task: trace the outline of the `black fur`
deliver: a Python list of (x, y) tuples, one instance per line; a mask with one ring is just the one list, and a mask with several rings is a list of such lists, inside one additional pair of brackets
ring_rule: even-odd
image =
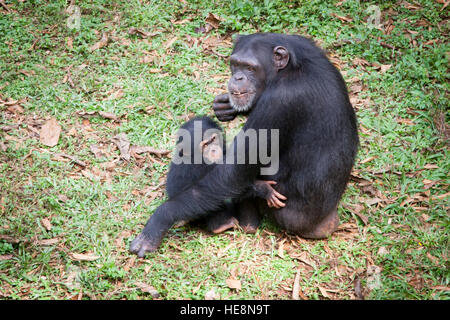
[[(201, 152), (201, 148), (194, 142), (194, 122), (201, 122), (201, 135), (203, 136), (207, 130), (214, 129), (223, 132), (219, 125), (207, 116), (197, 116), (182, 125), (181, 129), (188, 130), (192, 138), (189, 153), (189, 155), (183, 154), (182, 150), (177, 150), (179, 157), (187, 156), (190, 160), (190, 164), (182, 163), (178, 164), (171, 162), (166, 183), (166, 190), (170, 201), (177, 195), (190, 188), (193, 184), (204, 176), (214, 168), (215, 164), (200, 163), (194, 164), (194, 156), (196, 152)], [(196, 217), (193, 219), (186, 219), (186, 222), (193, 222), (198, 226), (202, 227), (212, 232), (222, 224), (228, 221), (234, 214), (234, 205), (232, 201), (228, 201), (221, 206), (218, 210), (208, 212), (201, 218)], [(220, 147), (222, 148), (223, 156), (226, 154), (225, 141), (221, 135)], [(180, 136), (177, 141), (177, 145), (183, 140)]]
[[(194, 156), (195, 152), (200, 152), (193, 139), (191, 139), (191, 148), (189, 157), (191, 164), (187, 164), (183, 163), (179, 164), (171, 163), (167, 177), (166, 188), (169, 199), (171, 199), (177, 194), (189, 188), (193, 183), (197, 181), (214, 167), (214, 163), (209, 165), (204, 163), (200, 164), (194, 164)], [(201, 122), (202, 134), (203, 135), (207, 129), (215, 129), (221, 132), (223, 132), (219, 125), (207, 116), (197, 116), (187, 122), (180, 127), (190, 132), (193, 138), (194, 132), (194, 122), (198, 121)], [(179, 137), (176, 144), (178, 144), (183, 140)], [(224, 142), (221, 147), (225, 154)], [(182, 157), (183, 155), (180, 150), (178, 156)]]
[[(358, 143), (357, 124), (354, 111), (349, 101), (346, 85), (339, 71), (332, 65), (323, 52), (308, 39), (293, 35), (267, 34), (255, 34), (239, 37), (233, 50), (233, 54), (250, 50), (263, 66), (266, 73), (265, 88), (254, 104), (243, 129), (279, 129), (280, 135), (279, 143), (280, 161), (278, 173), (264, 179), (277, 181), (277, 190), (288, 198), (285, 207), (275, 211), (267, 207), (263, 208), (265, 212), (274, 213), (275, 220), (286, 230), (307, 237), (314, 237), (314, 230), (335, 211), (345, 189), (356, 154)], [(216, 165), (205, 175), (183, 192), (179, 193), (159, 207), (147, 223), (142, 233), (132, 242), (130, 250), (140, 256), (157, 248), (168, 229), (177, 221), (205, 216), (209, 212), (219, 209), (227, 198), (240, 198), (258, 177), (261, 164), (256, 165), (224, 164)], [(283, 69), (275, 72), (271, 61), (273, 47), (282, 46), (288, 50), (290, 57), (288, 65)], [(237, 148), (234, 141), (231, 148)]]

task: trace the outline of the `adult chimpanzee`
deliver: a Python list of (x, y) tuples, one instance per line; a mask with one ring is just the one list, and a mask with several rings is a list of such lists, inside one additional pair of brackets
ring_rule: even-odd
[[(169, 200), (173, 198), (178, 194), (188, 189), (194, 183), (204, 176), (214, 167), (216, 163), (224, 163), (226, 154), (225, 145), (225, 140), (222, 134), (222, 129), (213, 120), (206, 116), (197, 116), (182, 125), (177, 135), (177, 144), (176, 151), (167, 176), (166, 187)], [(209, 213), (204, 217), (195, 221), (196, 224), (206, 228), (209, 232), (219, 233), (233, 227), (237, 224), (235, 217), (235, 203), (241, 201), (246, 198), (253, 198), (258, 197), (266, 200), (269, 207), (280, 208), (286, 205), (281, 201), (287, 199), (272, 188), (274, 181), (270, 181), (256, 180), (252, 186), (238, 199), (234, 199), (223, 204), (220, 209)]]
[[(356, 117), (349, 100), (347, 89), (341, 74), (329, 61), (323, 52), (309, 40), (300, 36), (275, 34), (256, 34), (239, 37), (236, 41), (230, 60), (232, 75), (229, 84), (229, 101), (224, 101), (223, 96), (216, 100), (215, 107), (221, 102), (221, 112), (232, 109), (249, 112), (248, 119), (242, 130), (257, 129), (279, 129), (279, 172), (265, 178), (277, 181), (277, 191), (287, 196), (286, 207), (276, 210), (260, 204), (258, 208), (272, 214), (279, 225), (288, 231), (309, 238), (325, 238), (338, 227), (337, 205), (346, 187), (357, 150), (358, 140)], [(147, 252), (156, 250), (168, 229), (177, 221), (202, 217), (211, 211), (218, 210), (227, 198), (237, 198), (245, 192), (257, 178), (263, 166), (259, 160), (256, 164), (219, 164), (186, 190), (161, 205), (150, 218), (142, 232), (131, 243), (130, 250), (141, 257)], [(246, 202), (241, 209), (243, 223), (256, 224), (258, 220), (255, 216), (255, 202)], [(235, 139), (228, 150), (249, 151), (249, 146), (237, 143)], [(227, 115), (219, 112), (223, 121)]]

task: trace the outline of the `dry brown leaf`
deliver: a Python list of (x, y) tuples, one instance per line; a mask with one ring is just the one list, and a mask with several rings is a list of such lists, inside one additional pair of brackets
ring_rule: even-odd
[[(98, 112), (98, 113), (101, 117), (112, 120), (117, 120), (118, 118), (115, 114), (107, 112), (101, 111)], [(123, 95), (123, 90), (122, 92), (122, 97)]]
[(44, 219), (41, 219), (41, 223), (45, 228), (48, 231), (50, 231), (52, 228), (51, 222), (46, 218), (42, 218)]
[[(87, 166), (86, 163), (80, 160), (74, 156), (69, 155), (64, 153), (55, 153), (54, 155), (57, 159), (66, 158), (70, 160), (74, 163), (82, 167), (86, 167)], [(57, 160), (60, 161), (62, 160)]]
[[(427, 41), (422, 44), (425, 46), (429, 46), (435, 44), (433, 43), (438, 43), (441, 41), (438, 39), (434, 39)], [(449, 2), (450, 4), (450, 1)]]
[(2, 6), (7, 12), (11, 12), (11, 11), (7, 5), (5, 4), (4, 0), (0, 0), (0, 6)]
[(101, 149), (96, 145), (90, 145), (90, 150), (94, 155), (97, 159), (105, 155), (105, 154), (102, 149)]
[(361, 58), (356, 57), (358, 58), (354, 58), (352, 62), (353, 62), (353, 65), (358, 66), (358, 65), (363, 67), (372, 65), (366, 60)]
[(439, 200), (444, 199), (450, 196), (450, 192), (446, 193), (441, 195), (435, 196), (432, 197), (433, 200), (439, 199), (441, 199)]
[(360, 162), (362, 164), (369, 162), (377, 158), (377, 156), (373, 156), (369, 157), (365, 159)]
[(383, 201), (384, 200), (376, 197), (374, 198), (361, 201), (363, 202), (367, 205), (370, 206), (378, 203)]
[(352, 84), (349, 89), (350, 89), (351, 94), (352, 93), (358, 93), (362, 91), (363, 87), (361, 84), (355, 83), (356, 84)]
[(354, 282), (355, 292), (356, 298), (360, 300), (364, 300), (364, 295), (362, 291), (361, 284), (361, 280), (359, 276), (357, 276)]
[(411, 125), (415, 125), (415, 123), (411, 120), (409, 119), (399, 118), (395, 120), (397, 121), (395, 122), (402, 124)]
[[(175, 25), (179, 25), (187, 23), (193, 20), (189, 18), (187, 18), (180, 21), (176, 21), (172, 20), (170, 21)], [(172, 22), (173, 21), (175, 22)]]
[(14, 100), (10, 98), (7, 98), (7, 101), (4, 101), (0, 100), (0, 105), (10, 106), (13, 105), (19, 104), (19, 105), (24, 103), (27, 102), (27, 98), (24, 98), (20, 100)]
[(443, 11), (450, 3), (450, 1), (446, 1), (440, 11)]
[(51, 118), (50, 120), (45, 123), (42, 127), (40, 131), (40, 142), (45, 145), (51, 147), (55, 146), (58, 142), (61, 131), (61, 127), (57, 122), (56, 118)]
[(159, 292), (153, 287), (145, 283), (141, 282), (135, 282), (135, 285), (143, 292), (148, 293), (154, 298), (159, 298), (160, 296)]
[(381, 246), (377, 252), (378, 255), (383, 256), (387, 254), (388, 254), (388, 250), (383, 246), (382, 247)]
[(159, 150), (149, 146), (134, 146), (134, 145), (130, 147), (130, 152), (138, 154), (147, 153), (155, 154), (159, 157), (163, 156), (161, 155), (166, 155), (170, 153), (172, 151), (168, 150)]
[(358, 230), (358, 228), (356, 224), (352, 223), (343, 223), (339, 225), (337, 230), (343, 230), (351, 232), (354, 230)]
[(72, 37), (68, 37), (67, 40), (67, 46), (69, 49), (73, 49), (73, 41)]
[(0, 261), (2, 261), (9, 260), (13, 258), (13, 255), (12, 254), (9, 254), (5, 255), (0, 255)]
[(6, 152), (7, 151), (7, 147), (1, 140), (0, 143), (0, 149), (2, 152)]
[(85, 177), (92, 181), (98, 181), (100, 178), (94, 174), (90, 171), (86, 169), (87, 170), (81, 170), (81, 174)]
[(94, 111), (78, 111), (75, 113), (84, 118), (88, 118), (89, 116), (93, 116), (98, 112)]
[(428, 199), (430, 195), (426, 194), (430, 191), (429, 190), (422, 193), (417, 193), (411, 196), (407, 196), (409, 197), (401, 203), (400, 206), (405, 206), (406, 204), (413, 203), (421, 202)]
[(380, 71), (382, 72), (380, 73), (384, 73), (392, 67), (392, 64), (387, 64), (389, 65), (381, 65)]
[(426, 255), (435, 265), (439, 266), (439, 259), (436, 257), (427, 252)]
[(294, 279), (294, 285), (292, 291), (292, 299), (295, 300), (299, 300), (300, 286), (300, 270), (297, 270), (297, 272)]
[(217, 29), (219, 26), (222, 20), (220, 17), (212, 13), (209, 13), (208, 16), (205, 21), (208, 24), (212, 26), (210, 27)]
[(172, 45), (172, 44), (179, 38), (175, 37), (169, 40), (164, 44), (164, 48), (165, 50), (169, 49)]
[(284, 244), (285, 240), (282, 240), (279, 245), (278, 248), (278, 255), (280, 258), (284, 258)]
[(120, 156), (123, 160), (129, 161), (131, 156), (130, 155), (130, 143), (125, 133), (120, 133), (112, 138), (112, 142), (115, 143), (119, 150), (121, 155)]
[(80, 261), (94, 261), (100, 258), (100, 256), (95, 255), (92, 253), (83, 254), (75, 253), (69, 253), (69, 255), (73, 260)]
[(349, 22), (349, 23), (353, 21), (353, 19), (349, 17), (344, 16), (340, 16), (334, 13), (331, 13), (330, 15), (337, 18), (343, 22)]
[(21, 106), (17, 104), (13, 104), (15, 105), (11, 105), (7, 107), (7, 110), (12, 113), (18, 114), (22, 114), (24, 112), (24, 108)]
[(215, 292), (214, 288), (205, 293), (205, 300), (215, 300), (221, 297)]
[(374, 265), (370, 265), (367, 269), (367, 287), (371, 290), (377, 289), (381, 287), (381, 273), (382, 269), (378, 266)]
[(123, 89), (119, 89), (115, 91), (111, 93), (112, 94), (108, 96), (105, 100), (110, 100), (119, 99), (123, 97), (124, 93)]
[[(129, 258), (127, 262), (126, 263), (123, 268), (124, 270), (124, 271), (128, 272), (134, 265), (136, 260), (136, 256), (132, 256), (134, 257)], [(118, 245), (119, 248), (122, 245)]]
[(74, 127), (72, 127), (68, 132), (67, 134), (71, 136), (77, 136), (78, 132), (78, 130)]
[(321, 293), (325, 298), (329, 298), (329, 299), (331, 298), (326, 289), (320, 286), (318, 286), (318, 288)]
[(315, 269), (316, 267), (316, 263), (308, 257), (308, 253), (306, 252), (302, 252), (302, 253), (296, 256), (295, 257), (295, 258), (304, 263), (314, 268)]
[(425, 179), (422, 181), (424, 185), (424, 189), (429, 189), (434, 185), (440, 182), (440, 180), (434, 181), (426, 179)]
[(417, 10), (421, 8), (421, 6), (419, 5), (414, 5), (406, 1), (404, 1), (401, 3), (406, 9), (411, 10)]
[(144, 273), (147, 274), (150, 272), (151, 268), (151, 267), (152, 266), (148, 265), (144, 267)]
[(107, 34), (108, 33), (103, 33), (102, 36), (102, 38), (96, 43), (92, 46), (91, 45), (90, 50), (91, 52), (97, 50), (106, 46), (107, 46), (108, 42), (109, 42), (109, 38)]
[(47, 246), (57, 244), (60, 240), (57, 238), (51, 238), (53, 239), (48, 239), (38, 240), (34, 242), (34, 243), (38, 245)]
[(226, 279), (226, 283), (229, 288), (232, 289), (241, 290), (241, 284), (240, 280), (229, 278), (231, 279)]
[(6, 235), (4, 235), (0, 234), (0, 240), (3, 240), (7, 242), (8, 243), (14, 244), (22, 242), (26, 242), (27, 241), (23, 241), (20, 239), (14, 238), (10, 236)]
[(133, 35), (138, 35), (143, 38), (150, 38), (155, 36), (161, 33), (159, 32), (153, 32), (155, 33), (146, 32), (140, 29), (133, 27), (132, 27), (128, 30), (128, 34)]
[(140, 58), (140, 63), (146, 64), (153, 63), (155, 58), (152, 56), (147, 55)]
[(37, 73), (33, 70), (28, 70), (30, 71), (22, 69), (18, 71), (20, 73), (28, 77), (32, 75), (34, 75)]
[(441, 291), (446, 291), (450, 292), (450, 287), (442, 286), (435, 286), (431, 287), (431, 289)]
[(353, 212), (360, 218), (364, 225), (367, 225), (368, 223), (368, 217), (357, 211)]
[(5, 125), (0, 127), (0, 130), (6, 132), (11, 131), (11, 130), (19, 128), (19, 124), (13, 124), (11, 125)]

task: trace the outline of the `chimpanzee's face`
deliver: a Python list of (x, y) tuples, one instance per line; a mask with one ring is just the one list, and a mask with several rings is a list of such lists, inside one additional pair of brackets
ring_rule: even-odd
[(254, 55), (245, 51), (245, 55), (243, 51), (234, 53), (230, 58), (230, 61), (232, 76), (228, 83), (228, 87), (230, 102), (232, 106), (236, 111), (241, 112), (249, 111), (263, 91), (265, 86), (265, 73), (261, 65)]
[(216, 163), (222, 159), (223, 159), (223, 151), (221, 146), (221, 142), (218, 136), (219, 135), (215, 133), (211, 135), (204, 137), (205, 139), (204, 140), (200, 142), (200, 146), (205, 162), (209, 164)]
[(232, 76), (228, 83), (229, 99), (232, 107), (239, 112), (244, 112), (250, 110), (264, 91), (266, 82), (276, 75), (278, 71), (284, 69), (287, 65), (289, 61), (289, 54), (286, 48), (279, 46), (268, 48), (260, 48), (256, 50), (249, 45), (234, 51), (230, 58), (230, 63)]

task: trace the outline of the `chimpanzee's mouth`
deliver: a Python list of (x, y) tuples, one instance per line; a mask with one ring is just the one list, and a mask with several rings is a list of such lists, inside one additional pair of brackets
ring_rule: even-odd
[(237, 97), (241, 97), (249, 93), (246, 91), (244, 92), (233, 92), (231, 93), (232, 95)]
[(252, 90), (249, 91), (245, 91), (241, 92), (236, 91), (232, 92), (231, 93), (232, 96), (239, 98), (249, 95), (252, 95), (256, 92)]

